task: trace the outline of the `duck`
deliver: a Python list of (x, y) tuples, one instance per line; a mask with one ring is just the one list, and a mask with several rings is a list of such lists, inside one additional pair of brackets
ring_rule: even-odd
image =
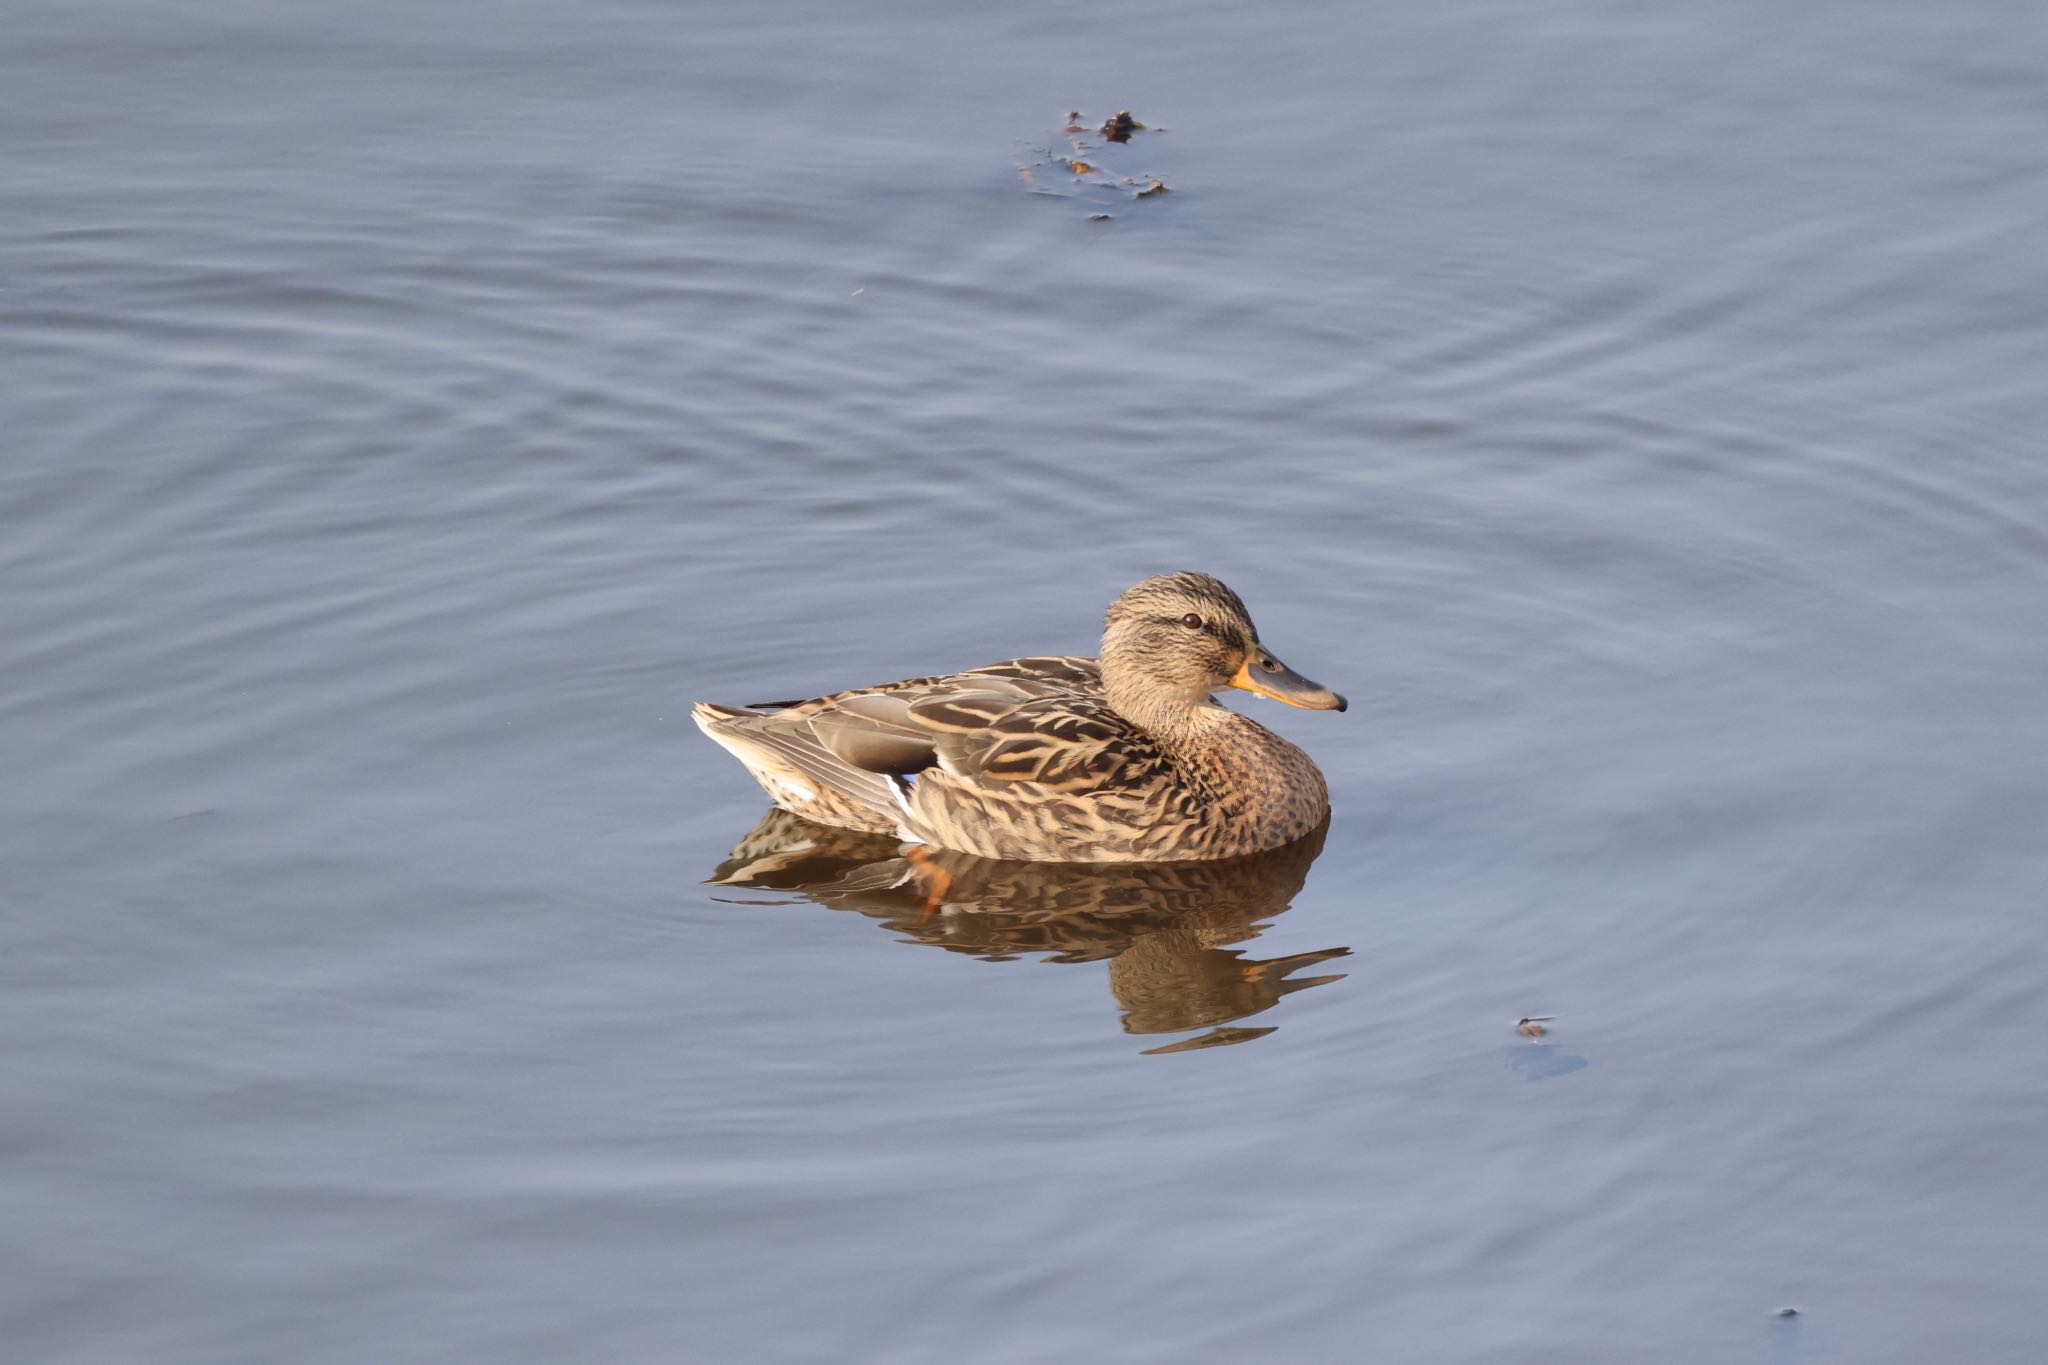
[(1218, 704), (1216, 693), (1235, 688), (1301, 708), (1344, 712), (1345, 698), (1292, 670), (1264, 645), (1239, 595), (1210, 574), (1182, 571), (1147, 578), (1124, 591), (1107, 610), (1099, 656), (1026, 656), (949, 674), (912, 678), (803, 699), (732, 706), (700, 701), (692, 711), (699, 729), (738, 759), (778, 807), (818, 824), (893, 836), (906, 843), (1002, 860), (1071, 863), (1149, 863), (1241, 857), (1292, 843), (1324, 828), (1330, 815), (1327, 780), (1307, 753), (1251, 718)]

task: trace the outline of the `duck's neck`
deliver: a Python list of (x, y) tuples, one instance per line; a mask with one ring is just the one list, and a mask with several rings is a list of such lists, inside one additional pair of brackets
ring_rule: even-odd
[(1135, 683), (1110, 669), (1104, 669), (1104, 691), (1108, 702), (1120, 715), (1150, 735), (1169, 752), (1186, 755), (1203, 748), (1218, 730), (1229, 724), (1233, 714), (1206, 696), (1190, 696), (1162, 691), (1154, 683)]

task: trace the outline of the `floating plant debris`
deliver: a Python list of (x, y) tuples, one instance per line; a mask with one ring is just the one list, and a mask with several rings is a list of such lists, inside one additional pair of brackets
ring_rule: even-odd
[(1096, 127), (1090, 127), (1082, 110), (1069, 110), (1057, 134), (1046, 144), (1019, 144), (1029, 148), (1030, 159), (1016, 162), (1019, 183), (1030, 193), (1046, 197), (1079, 199), (1090, 209), (1089, 222), (1114, 221), (1109, 211), (1117, 202), (1165, 196), (1172, 188), (1159, 176), (1141, 165), (1116, 164), (1128, 157), (1115, 144), (1130, 144), (1135, 133), (1162, 131), (1138, 121), (1128, 110), (1122, 110)]
[(1100, 135), (1113, 142), (1128, 142), (1133, 132), (1146, 130), (1148, 126), (1136, 120), (1128, 110), (1122, 110), (1104, 122), (1099, 131)]

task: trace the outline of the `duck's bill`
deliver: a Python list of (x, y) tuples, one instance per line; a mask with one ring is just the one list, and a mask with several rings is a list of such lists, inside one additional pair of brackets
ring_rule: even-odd
[(1300, 708), (1345, 711), (1348, 703), (1342, 696), (1300, 675), (1269, 654), (1254, 652), (1230, 680), (1230, 685)]

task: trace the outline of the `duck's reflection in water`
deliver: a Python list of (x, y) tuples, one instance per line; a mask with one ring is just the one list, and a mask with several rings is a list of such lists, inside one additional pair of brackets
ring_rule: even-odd
[(892, 838), (817, 825), (773, 808), (708, 880), (726, 886), (793, 892), (823, 906), (865, 914), (912, 941), (999, 962), (1042, 953), (1058, 963), (1105, 961), (1126, 1032), (1149, 1035), (1207, 1029), (1207, 1033), (1147, 1050), (1160, 1054), (1243, 1042), (1275, 1031), (1272, 1027), (1223, 1027), (1269, 1009), (1285, 994), (1343, 979), (1343, 973), (1290, 978), (1299, 969), (1349, 954), (1341, 946), (1261, 960), (1225, 946), (1250, 940), (1296, 896), (1323, 844), (1326, 826), (1287, 847), (1234, 860), (1138, 865), (1037, 864), (994, 861), (942, 850), (907, 852)]

